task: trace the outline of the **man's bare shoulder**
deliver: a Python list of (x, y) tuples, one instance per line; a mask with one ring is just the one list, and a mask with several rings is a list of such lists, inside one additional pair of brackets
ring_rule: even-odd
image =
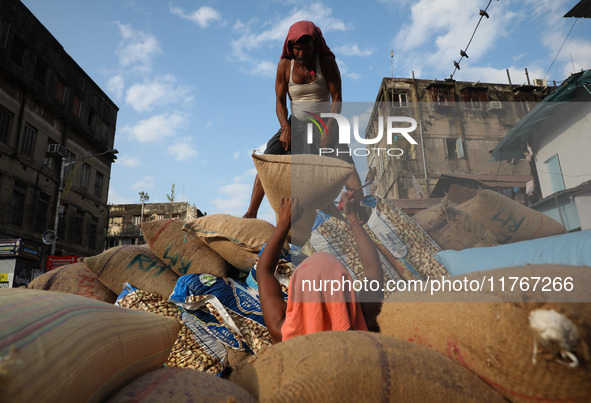
[(291, 62), (291, 59), (283, 58), (278, 63), (278, 71), (283, 71), (287, 70), (290, 66)]
[(322, 72), (326, 76), (327, 74), (331, 76), (340, 77), (340, 74), (336, 60), (334, 56), (329, 54), (319, 55), (319, 61)]

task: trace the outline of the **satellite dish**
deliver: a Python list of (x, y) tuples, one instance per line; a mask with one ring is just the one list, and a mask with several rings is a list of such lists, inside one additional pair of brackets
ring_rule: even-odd
[(57, 236), (54, 230), (46, 230), (42, 235), (42, 240), (45, 244), (50, 245), (54, 244), (56, 242)]

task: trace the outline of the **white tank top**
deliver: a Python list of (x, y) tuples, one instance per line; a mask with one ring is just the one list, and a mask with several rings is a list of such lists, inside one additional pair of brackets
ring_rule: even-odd
[(291, 59), (291, 65), (290, 76), (288, 84), (288, 93), (290, 101), (291, 111), (291, 115), (301, 120), (305, 120), (308, 115), (306, 112), (310, 112), (316, 114), (323, 112), (330, 112), (330, 100), (331, 102), (330, 92), (326, 80), (322, 74), (318, 56), (316, 56), (316, 79), (313, 83), (298, 84), (293, 81), (293, 71), (295, 59)]

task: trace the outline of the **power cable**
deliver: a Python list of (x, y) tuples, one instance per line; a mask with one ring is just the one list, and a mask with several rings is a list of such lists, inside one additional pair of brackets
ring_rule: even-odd
[(476, 26), (467, 45), (466, 45), (465, 49), (459, 51), (461, 56), (459, 60), (453, 62), (455, 67), (452, 74), (450, 75), (450, 79), (453, 79), (456, 71), (461, 69), (459, 64), (464, 57), (468, 58), (467, 51), (481, 22), (484, 17), (490, 18), (487, 12), (489, 7), (493, 0), (489, 0), (488, 4), (484, 10), (481, 9), (479, 12), (480, 17)]
[(568, 38), (574, 27), (579, 18), (575, 18), (574, 22), (566, 36), (555, 57), (547, 71), (543, 79), (546, 79), (547, 76), (554, 63), (555, 62), (563, 47)]

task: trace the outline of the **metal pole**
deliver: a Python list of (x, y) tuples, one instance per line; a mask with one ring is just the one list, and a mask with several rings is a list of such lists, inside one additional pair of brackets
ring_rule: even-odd
[(422, 120), (419, 124), (420, 130), (420, 137), (422, 153), (423, 164), (424, 172), (424, 176), (428, 193), (430, 198), (430, 188), (427, 170), (426, 163), (425, 150), (423, 136), (423, 127)]
[(54, 226), (53, 231), (55, 232), (56, 238), (55, 242), (52, 244), (51, 251), (51, 256), (55, 256), (56, 247), (59, 222), (60, 211), (60, 203), (62, 195), (65, 170), (66, 157), (62, 155), (61, 161), (60, 174), (60, 178), (58, 186), (58, 193), (56, 203), (55, 213)]
[(55, 256), (55, 252), (56, 248), (59, 222), (59, 212), (63, 190), (64, 179), (65, 175), (65, 167), (70, 164), (76, 162), (110, 153), (116, 154), (119, 152), (115, 149), (114, 149), (92, 155), (90, 155), (70, 161), (66, 164), (66, 156), (62, 156), (61, 163), (60, 178), (59, 183), (58, 194), (56, 202), (55, 218), (54, 223), (54, 231), (56, 235), (56, 241), (52, 244), (51, 251), (51, 256)]

